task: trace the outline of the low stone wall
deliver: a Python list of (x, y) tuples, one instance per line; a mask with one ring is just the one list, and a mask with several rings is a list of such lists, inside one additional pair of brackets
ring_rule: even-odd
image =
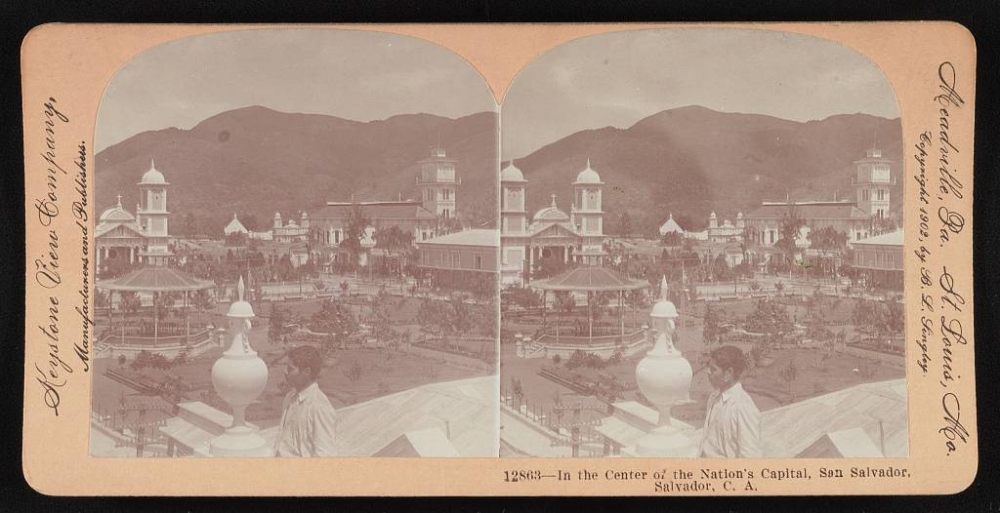
[(140, 352), (144, 350), (151, 353), (160, 354), (168, 358), (173, 358), (186, 349), (189, 357), (193, 357), (198, 356), (218, 346), (211, 336), (201, 342), (184, 345), (159, 345), (155, 347), (136, 345), (119, 345), (103, 343), (96, 348), (94, 358), (117, 358), (121, 355), (125, 355), (129, 360), (133, 360)]

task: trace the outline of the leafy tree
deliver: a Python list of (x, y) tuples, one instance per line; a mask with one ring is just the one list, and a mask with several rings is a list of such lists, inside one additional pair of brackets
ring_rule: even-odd
[(537, 307), (541, 305), (541, 299), (539, 295), (531, 289), (527, 287), (513, 285), (504, 289), (501, 294), (501, 304), (508, 308), (511, 306), (517, 306), (524, 309), (528, 309)]
[(565, 365), (565, 368), (569, 370), (573, 370), (580, 367), (584, 365), (587, 359), (587, 355), (582, 350), (576, 349), (570, 356), (568, 360)]
[[(310, 331), (328, 334), (328, 340), (342, 346), (357, 339), (360, 333), (360, 327), (352, 311), (348, 306), (337, 300), (331, 298), (323, 301), (320, 311), (316, 312), (310, 319)], [(334, 344), (328, 344), (327, 351), (335, 348)]]
[(245, 213), (239, 216), (240, 221), (243, 226), (249, 231), (256, 231), (259, 227), (259, 223), (255, 215), (251, 213)]
[(758, 301), (754, 310), (748, 314), (745, 321), (746, 328), (750, 331), (758, 333), (762, 333), (766, 335), (766, 340), (770, 342), (781, 342), (792, 331), (793, 326), (787, 312), (783, 306), (773, 301), (767, 299)]
[(119, 308), (127, 313), (135, 313), (141, 308), (141, 300), (137, 293), (129, 291), (119, 293)]
[(556, 291), (555, 294), (554, 308), (556, 311), (563, 312), (568, 314), (572, 312), (576, 305), (574, 296), (569, 291)]
[(797, 242), (801, 236), (801, 228), (805, 226), (805, 222), (799, 215), (794, 205), (789, 205), (787, 212), (784, 214), (780, 228), (780, 237), (774, 246), (784, 253), (790, 267), (795, 261), (795, 257), (798, 253)]
[(855, 304), (852, 319), (855, 324), (868, 333), (875, 339), (880, 340), (887, 336), (897, 336), (903, 333), (905, 321), (905, 313), (901, 303), (893, 301), (861, 300)]
[(810, 248), (817, 250), (825, 260), (831, 253), (840, 252), (845, 249), (848, 237), (846, 234), (837, 230), (832, 226), (827, 226), (821, 229), (811, 231), (807, 237), (810, 242)]
[(414, 233), (402, 230), (398, 225), (394, 225), (387, 228), (377, 231), (374, 235), (377, 248), (384, 250), (390, 254), (396, 262), (396, 267), (394, 271), (397, 273), (401, 272), (404, 266), (403, 258), (408, 254), (407, 250), (413, 246)]
[(668, 232), (662, 236), (661, 242), (668, 247), (676, 247), (681, 246), (684, 242), (684, 237), (680, 233), (676, 232)]
[(589, 295), (588, 299), (591, 303), (592, 312), (595, 318), (599, 318), (608, 312), (612, 297), (615, 295), (611, 292), (596, 292)]
[(364, 253), (365, 249), (362, 245), (362, 241), (371, 222), (365, 215), (360, 205), (356, 203), (352, 206), (350, 214), (348, 215), (346, 225), (344, 231), (344, 239), (339, 246), (349, 252), (351, 258), (349, 266), (356, 269), (360, 261), (360, 257)]
[(162, 320), (167, 317), (180, 297), (180, 294), (176, 292), (168, 292), (164, 293), (154, 293), (154, 296), (153, 300), (159, 319)]

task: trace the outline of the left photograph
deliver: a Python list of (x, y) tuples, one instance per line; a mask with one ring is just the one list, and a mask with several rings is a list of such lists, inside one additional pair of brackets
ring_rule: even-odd
[(322, 29), (263, 29), (226, 32), (177, 40), (141, 52), (120, 69), (104, 90), (96, 128), (94, 236), (97, 308), (89, 454), (96, 457), (494, 457), (499, 454), (498, 305), (498, 123), (496, 102), (479, 73), (458, 55), (424, 40), (370, 31)]

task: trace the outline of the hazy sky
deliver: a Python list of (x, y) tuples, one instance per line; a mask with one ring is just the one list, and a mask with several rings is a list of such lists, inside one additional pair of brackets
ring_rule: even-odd
[(798, 121), (822, 119), (831, 115), (860, 112), (890, 118), (899, 117), (895, 95), (879, 69), (860, 53), (835, 43), (803, 35), (747, 29), (671, 29), (621, 32), (576, 40), (551, 50), (527, 65), (513, 82), (505, 97), (502, 113), (502, 159), (519, 158), (579, 130), (611, 126), (626, 128), (643, 118), (660, 111), (690, 105), (700, 105), (718, 111), (763, 114)]
[(396, 114), (425, 112), (452, 118), (495, 109), (495, 100), (478, 72), (456, 54), (423, 40), (376, 32), (321, 29), (267, 29), (231, 32), (187, 38), (161, 45), (142, 53), (123, 66), (110, 83), (100, 106), (95, 143), (98, 151), (143, 131), (173, 127), (187, 129), (216, 114), (245, 106), (260, 105), (284, 112), (327, 114), (360, 121), (381, 120)]

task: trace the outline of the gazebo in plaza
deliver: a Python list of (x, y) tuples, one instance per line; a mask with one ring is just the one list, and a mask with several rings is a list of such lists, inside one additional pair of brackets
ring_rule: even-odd
[[(179, 270), (164, 266), (146, 266), (116, 279), (98, 281), (95, 285), (98, 290), (106, 291), (110, 294), (109, 303), (114, 306), (117, 292), (117, 304), (123, 316), (119, 322), (112, 321), (108, 329), (100, 336), (99, 341), (117, 348), (151, 349), (155, 348), (182, 347), (192, 343), (203, 342), (212, 336), (207, 326), (196, 326), (192, 334), (189, 316), (185, 315), (184, 326), (173, 324), (161, 325), (159, 319), (159, 303), (156, 299), (159, 294), (182, 293), (184, 309), (188, 306), (190, 293), (213, 288), (214, 282), (195, 278)], [(126, 321), (123, 302), (125, 293), (148, 294), (152, 295), (153, 319), (151, 327), (143, 318), (137, 321)]]
[[(542, 291), (543, 319), (544, 323), (548, 292), (585, 293), (587, 298), (587, 330), (585, 336), (575, 335), (561, 335), (557, 322), (554, 330), (546, 328), (535, 342), (557, 351), (561, 350), (571, 352), (576, 349), (600, 353), (612, 351), (619, 346), (638, 342), (644, 339), (644, 331), (634, 326), (626, 333), (624, 313), (624, 294), (629, 291), (640, 290), (650, 287), (646, 280), (637, 280), (624, 277), (612, 270), (599, 266), (580, 266), (568, 270), (551, 278), (532, 281), (528, 286)], [(594, 298), (597, 293), (615, 293), (618, 306), (618, 334), (594, 334)]]

